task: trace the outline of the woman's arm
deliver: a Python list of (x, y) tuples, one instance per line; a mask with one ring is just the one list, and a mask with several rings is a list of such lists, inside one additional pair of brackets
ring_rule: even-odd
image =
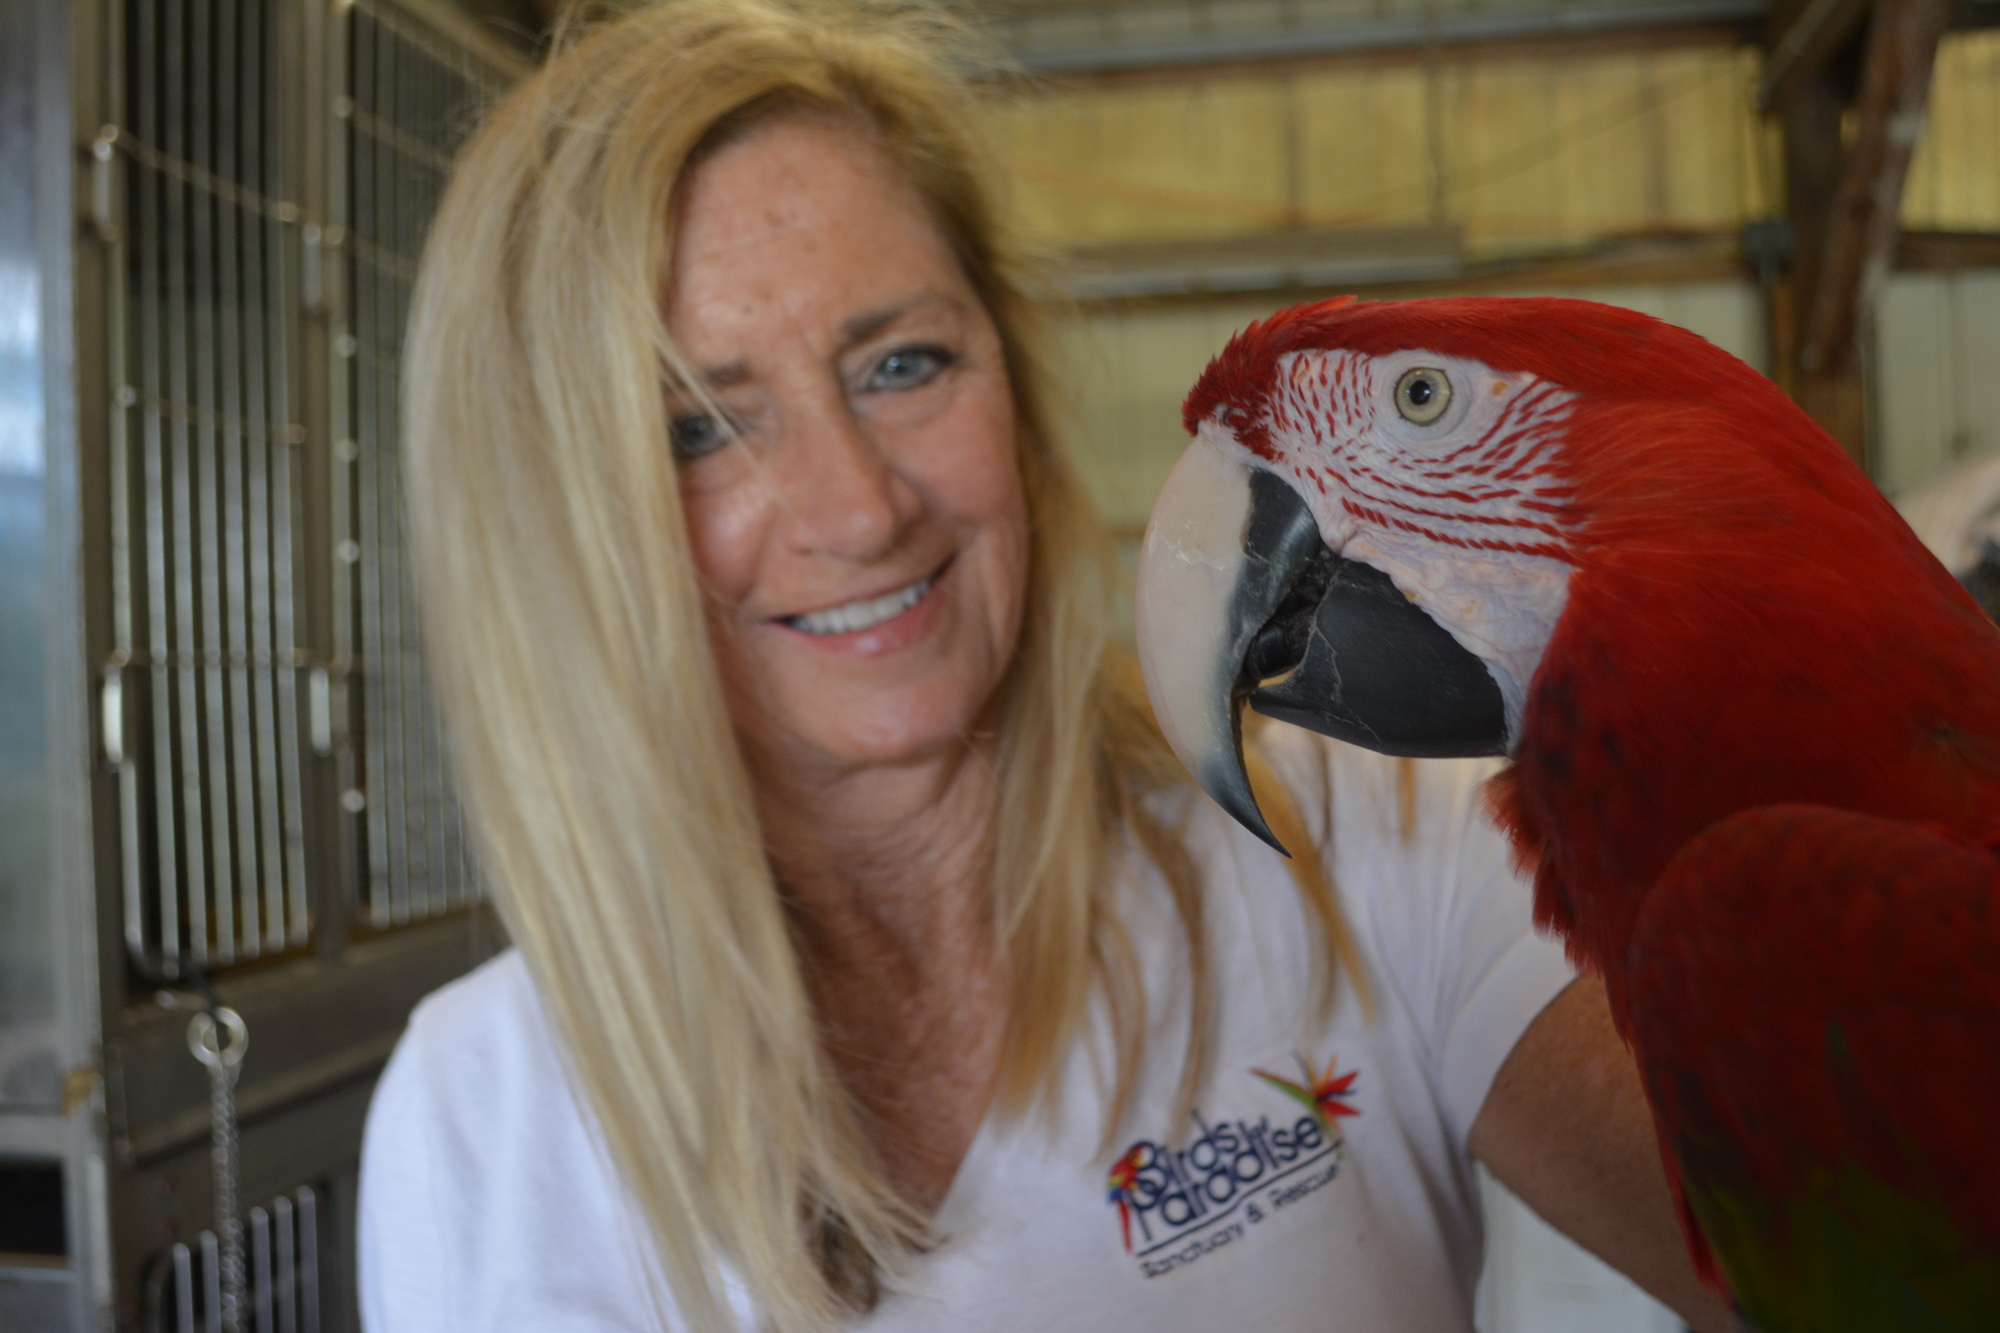
[(1602, 982), (1587, 976), (1569, 985), (1530, 1023), (1500, 1069), (1470, 1133), (1470, 1150), (1496, 1177), (1550, 1223), (1623, 1273), (1678, 1313), (1698, 1333), (1729, 1333), (1738, 1326), (1727, 1304), (1700, 1284), (1688, 1259), (1659, 1158), (1656, 1136), (1634, 1059), (1613, 1026)]

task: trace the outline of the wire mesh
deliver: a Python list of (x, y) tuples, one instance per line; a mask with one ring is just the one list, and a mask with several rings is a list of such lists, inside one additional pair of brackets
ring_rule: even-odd
[(352, 659), (360, 670), (360, 758), (344, 801), (365, 850), (360, 888), (366, 917), (378, 927), (424, 919), (461, 905), (477, 893), (437, 709), (425, 675), (408, 571), (398, 457), (399, 363), (417, 260), (457, 145), (491, 91), (479, 65), (396, 10), (364, 0), (347, 11), (342, 95), (334, 109), (346, 126), (336, 200), (346, 211), (343, 226), (345, 304), (336, 340), (334, 527), (342, 536), (335, 585), (336, 660)]
[(293, 551), (298, 518), (297, 455), (307, 436), (298, 412), (295, 170), (284, 150), (279, 7), (273, 0), (131, 0), (122, 8), (120, 119), (99, 138), (123, 165), (123, 213), (111, 315), (118, 387), (113, 434), (114, 672), (135, 671), (145, 684), (127, 692), (137, 746), (120, 762), (128, 946), (151, 969), (173, 976), (185, 962), (205, 969), (296, 947), (309, 936), (297, 692), (301, 666)]
[[(113, 53), (113, 118), (93, 143), (93, 210), (118, 272), (107, 310), (116, 398), (109, 440), (113, 647), (103, 687), (108, 759), (118, 771), (126, 943), (144, 972), (172, 977), (304, 947), (314, 926), (308, 876), (348, 864), (365, 919), (379, 928), (427, 919), (478, 897), (405, 571), (397, 431), (397, 367), (418, 253), (456, 147), (497, 80), (462, 49), (382, 0), (334, 7), (329, 24), (303, 24), (285, 0), (122, 0)], [(308, 750), (331, 757), (341, 817), (307, 828)], [(333, 357), (324, 416), (309, 411), (304, 356), (322, 323)], [(330, 541), (305, 549), (307, 482), (323, 475)], [(303, 69), (324, 69), (333, 80), (329, 102), (308, 106), (299, 96)], [(309, 179), (305, 144), (327, 134), (326, 176)], [(306, 205), (326, 190), (324, 216)]]

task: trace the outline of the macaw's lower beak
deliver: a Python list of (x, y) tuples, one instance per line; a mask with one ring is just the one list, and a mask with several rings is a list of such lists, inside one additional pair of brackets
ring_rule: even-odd
[(1378, 570), (1329, 551), (1303, 498), (1280, 476), (1226, 456), (1218, 446), (1198, 437), (1177, 465), (1157, 501), (1138, 565), (1135, 607), (1137, 646), (1149, 694), (1169, 744), (1203, 789), (1240, 822), (1280, 852), (1250, 789), (1241, 754), (1241, 706), (1383, 753), (1419, 757), (1504, 753), (1507, 739), (1503, 699), (1489, 670)]

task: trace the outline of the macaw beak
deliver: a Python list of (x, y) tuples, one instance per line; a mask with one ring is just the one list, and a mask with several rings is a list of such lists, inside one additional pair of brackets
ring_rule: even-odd
[(1249, 830), (1283, 853), (1258, 809), (1242, 760), (1241, 709), (1246, 702), (1260, 713), (1387, 754), (1424, 757), (1505, 753), (1508, 732), (1501, 694), (1491, 672), (1378, 570), (1328, 550), (1306, 502), (1289, 483), (1198, 436), (1171, 474), (1152, 513), (1138, 565), (1135, 610), (1137, 647), (1149, 695), (1169, 744), (1203, 790)]

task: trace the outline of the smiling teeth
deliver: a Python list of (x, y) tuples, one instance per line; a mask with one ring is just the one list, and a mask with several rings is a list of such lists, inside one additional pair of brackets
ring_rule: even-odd
[(916, 604), (931, 587), (935, 576), (929, 576), (903, 588), (876, 598), (860, 600), (825, 610), (787, 618), (784, 623), (793, 628), (815, 635), (830, 635), (856, 632), (871, 628), (900, 614)]

